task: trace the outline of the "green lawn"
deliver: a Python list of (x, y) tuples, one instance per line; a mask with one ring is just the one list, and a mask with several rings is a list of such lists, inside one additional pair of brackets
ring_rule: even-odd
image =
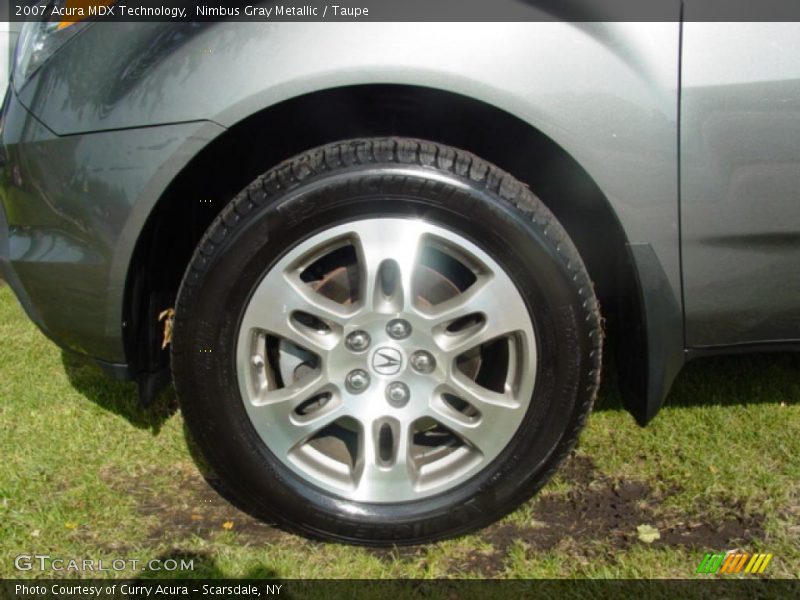
[[(29, 323), (9, 289), (0, 286), (0, 577), (15, 577), (14, 557), (25, 552), (70, 558), (139, 559), (182, 557), (194, 560), (195, 571), (174, 576), (326, 577), (692, 577), (705, 552), (738, 548), (775, 554), (766, 575), (798, 578), (800, 565), (800, 355), (751, 356), (701, 360), (686, 367), (660, 415), (643, 430), (620, 407), (612, 385), (605, 389), (574, 456), (543, 493), (500, 523), (472, 536), (423, 547), (376, 550), (310, 542), (259, 523), (231, 507), (207, 486), (192, 458), (172, 392), (165, 393), (155, 409), (138, 409), (134, 386), (106, 380), (96, 368), (64, 354)], [(661, 538), (649, 544), (637, 538), (640, 524), (656, 528)], [(120, 572), (117, 576), (138, 576), (143, 573)], [(26, 576), (51, 576), (33, 571)]]

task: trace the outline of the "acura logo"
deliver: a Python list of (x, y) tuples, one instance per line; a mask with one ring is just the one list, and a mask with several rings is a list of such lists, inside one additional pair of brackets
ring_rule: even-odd
[(377, 350), (373, 356), (372, 361), (372, 367), (375, 372), (381, 375), (391, 376), (397, 374), (401, 369), (403, 360), (400, 351), (394, 348), (388, 347), (384, 347)]

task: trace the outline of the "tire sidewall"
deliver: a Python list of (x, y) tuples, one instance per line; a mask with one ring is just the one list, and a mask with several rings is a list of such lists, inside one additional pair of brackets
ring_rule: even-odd
[[(205, 265), (204, 276), (179, 299), (184, 312), (175, 324), (173, 358), (179, 395), (190, 432), (208, 461), (240, 500), (260, 515), (324, 536), (352, 540), (417, 540), (453, 535), (490, 522), (514, 508), (543, 484), (565, 449), (592, 384), (589, 378), (590, 331), (584, 312), (584, 302), (566, 259), (543, 225), (496, 194), (471, 181), (430, 169), (388, 165), (359, 166), (308, 179), (263, 206), (238, 216)], [(413, 502), (386, 504), (353, 502), (313, 486), (290, 470), (270, 452), (250, 422), (239, 390), (235, 353), (240, 321), (250, 296), (270, 268), (293, 246), (334, 225), (362, 219), (402, 216), (423, 219), (464, 236), (492, 256), (511, 277), (526, 303), (533, 322), (537, 346), (537, 372), (533, 397), (522, 424), (506, 448), (484, 470), (449, 491)]]

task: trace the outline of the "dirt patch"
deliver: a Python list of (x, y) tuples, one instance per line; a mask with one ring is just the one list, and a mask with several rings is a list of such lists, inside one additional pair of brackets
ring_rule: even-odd
[(133, 498), (138, 512), (153, 524), (148, 531), (148, 542), (166, 541), (176, 543), (194, 536), (209, 540), (228, 531), (236, 537), (238, 543), (254, 545), (284, 541), (289, 537), (286, 533), (259, 520), (242, 511), (227, 501), (192, 467), (177, 468), (173, 473), (145, 472), (131, 479), (124, 479), (111, 473), (104, 473), (100, 475), (114, 490)]
[(730, 516), (722, 519), (705, 518), (701, 510), (692, 515), (660, 510), (663, 500), (681, 490), (675, 489), (659, 494), (644, 482), (609, 477), (599, 473), (588, 457), (574, 456), (561, 468), (561, 478), (573, 487), (565, 493), (543, 493), (533, 501), (531, 516), (533, 525), (497, 524), (483, 531), (484, 540), (492, 544), (493, 552), (476, 551), (460, 561), (487, 576), (503, 573), (509, 549), (516, 543), (522, 543), (532, 556), (538, 552), (569, 547), (584, 553), (590, 553), (601, 544), (603, 552), (616, 552), (644, 542), (638, 539), (637, 529), (638, 525), (649, 525), (658, 529), (661, 538), (651, 543), (655, 547), (671, 547), (680, 546), (722, 550), (739, 547), (763, 535), (763, 516), (748, 514), (742, 505), (723, 505)]
[[(681, 491), (675, 488), (663, 494), (654, 491), (647, 483), (621, 478), (611, 478), (598, 472), (589, 457), (575, 456), (565, 466), (562, 477), (575, 487), (564, 494), (545, 493), (536, 501), (532, 514), (537, 526), (521, 530), (508, 525), (497, 527), (517, 529), (531, 549), (546, 550), (557, 546), (562, 539), (569, 538), (582, 542), (601, 541), (615, 549), (621, 549), (638, 542), (637, 527), (644, 524), (652, 526), (659, 530), (661, 537), (652, 544), (656, 546), (699, 546), (713, 548), (727, 548), (761, 535), (762, 516), (746, 515), (742, 506), (734, 505), (725, 507), (731, 516), (725, 519), (712, 521), (704, 519), (702, 514), (687, 515), (667, 514), (657, 510), (665, 498)], [(507, 531), (500, 538), (509, 537)]]
[(574, 486), (587, 486), (597, 481), (599, 476), (598, 471), (590, 457), (581, 455), (577, 455), (573, 453), (558, 470), (558, 477), (568, 483)]
[[(707, 548), (729, 548), (758, 536), (761, 532), (762, 516), (733, 516), (727, 519), (709, 522), (694, 514), (692, 520), (681, 520), (680, 515), (656, 515), (654, 508), (663, 500), (642, 482), (624, 481), (602, 482), (587, 489), (571, 491), (563, 495), (545, 495), (538, 502), (533, 514), (539, 526), (525, 529), (516, 528), (524, 541), (533, 549), (546, 550), (553, 548), (566, 537), (581, 541), (602, 541), (613, 549), (622, 549), (639, 542), (637, 532), (638, 525), (649, 525), (659, 530), (660, 538), (652, 543), (653, 546), (695, 546)], [(732, 508), (731, 513), (740, 513), (738, 509)]]

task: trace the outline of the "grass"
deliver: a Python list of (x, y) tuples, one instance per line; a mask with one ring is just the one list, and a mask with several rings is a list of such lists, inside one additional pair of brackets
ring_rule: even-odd
[[(686, 366), (663, 410), (650, 426), (640, 429), (620, 406), (614, 388), (607, 384), (574, 455), (544, 492), (501, 522), (477, 534), (424, 547), (375, 550), (311, 542), (257, 522), (225, 503), (206, 485), (192, 459), (180, 415), (169, 391), (153, 409), (138, 408), (134, 386), (106, 380), (98, 370), (61, 352), (28, 321), (7, 286), (0, 290), (0, 577), (50, 577), (52, 572), (16, 572), (13, 559), (19, 554), (35, 553), (68, 558), (123, 559), (183, 558), (194, 561), (194, 571), (170, 573), (177, 577), (383, 578), (396, 577), (697, 577), (694, 572), (705, 552), (738, 548), (775, 554), (766, 575), (797, 578), (800, 571), (800, 355), (753, 356), (709, 359)], [(648, 545), (637, 538), (638, 525), (655, 526), (662, 538)], [(124, 569), (108, 576), (157, 576)]]

